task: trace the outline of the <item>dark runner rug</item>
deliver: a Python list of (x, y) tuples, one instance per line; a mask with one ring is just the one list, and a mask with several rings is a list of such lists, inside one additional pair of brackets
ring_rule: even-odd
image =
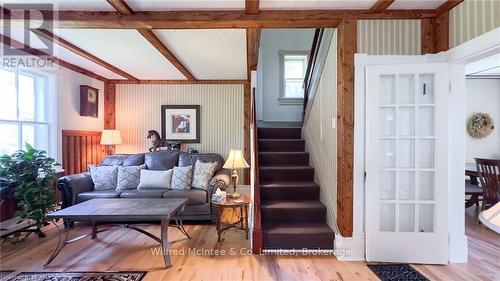
[(383, 281), (428, 281), (430, 280), (414, 269), (408, 264), (392, 264), (382, 265), (378, 264), (376, 265), (368, 265), (371, 271), (372, 271)]
[(18, 274), (9, 278), (3, 279), (10, 281), (139, 281), (143, 279), (147, 272), (22, 272)]
[(0, 280), (2, 280), (9, 275), (15, 271), (12, 270), (1, 270), (0, 273)]

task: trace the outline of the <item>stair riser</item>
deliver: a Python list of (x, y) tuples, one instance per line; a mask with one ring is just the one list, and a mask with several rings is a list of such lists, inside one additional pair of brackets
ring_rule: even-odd
[(301, 139), (301, 128), (258, 128), (258, 139)]
[(272, 222), (281, 223), (288, 223), (286, 222), (295, 223), (299, 223), (326, 222), (326, 208), (302, 208), (298, 209), (278, 208), (261, 208), (262, 221), (268, 223)]
[(309, 164), (309, 154), (305, 153), (295, 154), (278, 154), (261, 153), (259, 156), (259, 161), (260, 165), (300, 165), (304, 166)]
[(293, 249), (307, 249), (312, 250), (317, 249), (328, 250), (332, 250), (333, 248), (334, 235), (329, 233), (322, 233), (305, 235), (301, 234), (274, 234), (264, 233), (263, 238), (265, 249), (271, 249), (275, 250), (280, 249), (284, 249), (288, 250)]
[(320, 191), (318, 187), (314, 187), (300, 187), (272, 188), (261, 188), (261, 199), (264, 201), (292, 200), (298, 201), (305, 200), (319, 200)]
[(269, 182), (284, 181), (299, 181), (303, 182), (308, 181), (314, 182), (314, 169), (300, 169), (280, 170), (276, 170), (260, 169), (259, 174), (259, 179), (261, 183)]
[(291, 141), (271, 141), (259, 140), (258, 144), (260, 153), (261, 152), (301, 152), (305, 150), (305, 143), (303, 140)]

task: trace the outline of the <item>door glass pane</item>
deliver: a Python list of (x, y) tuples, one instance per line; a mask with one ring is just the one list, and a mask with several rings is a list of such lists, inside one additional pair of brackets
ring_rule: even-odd
[(399, 231), (402, 232), (414, 232), (414, 216), (415, 218), (414, 209), (414, 204), (400, 204), (399, 207)]
[(380, 130), (380, 135), (383, 136), (394, 136), (395, 130), (395, 110), (392, 106), (388, 108), (380, 108), (380, 120), (379, 124)]
[(399, 85), (398, 94), (399, 104), (414, 104), (415, 102), (415, 86), (414, 75), (412, 74), (406, 74), (404, 75), (400, 75), (399, 78)]
[(399, 160), (399, 167), (402, 168), (412, 168), (416, 165), (414, 165), (415, 161), (415, 149), (414, 144), (415, 146), (415, 141), (411, 139), (403, 139), (399, 140), (399, 152), (398, 150), (399, 156), (398, 154)]
[(422, 168), (434, 168), (434, 140), (430, 139), (431, 140), (419, 140), (419, 167)]
[(18, 105), (19, 109), (19, 120), (28, 120), (33, 121), (35, 118), (35, 81), (33, 77), (23, 75), (19, 73), (18, 77), (19, 99)]
[(380, 206), (380, 212), (379, 216), (380, 220), (380, 225), (379, 227), (380, 231), (387, 231), (394, 232), (395, 230), (395, 204), (391, 203), (381, 203)]
[(399, 112), (399, 135), (404, 136), (414, 136), (415, 134), (415, 111), (414, 107), (400, 107)]
[(415, 173), (412, 171), (401, 171), (399, 174), (399, 182), (398, 189), (399, 189), (398, 193), (399, 199), (406, 200), (413, 200), (415, 196)]
[(18, 136), (18, 125), (16, 124), (0, 123), (0, 131), (2, 135), (0, 138), (0, 155), (6, 154), (10, 154), (9, 155), (13, 153), (19, 149)]
[(420, 172), (419, 183), (419, 199), (422, 200), (434, 200), (434, 172)]
[(394, 140), (380, 140), (380, 166), (383, 168), (393, 168), (395, 167), (394, 148)]
[(419, 232), (434, 232), (434, 204), (419, 204), (419, 212), (418, 226)]
[(391, 171), (382, 171), (380, 174), (380, 179), (379, 177), (380, 183), (379, 182), (380, 189), (380, 199), (383, 200), (394, 200), (395, 198), (395, 172)]
[(395, 75), (381, 75), (380, 78), (380, 103), (381, 105), (394, 104), (395, 102)]
[(6, 70), (0, 69), (0, 119), (13, 120), (17, 120), (17, 106), (15, 82), (15, 72), (8, 71)]
[(432, 106), (426, 106), (424, 107), (419, 107), (419, 135), (422, 136), (434, 136), (434, 107)]
[(434, 103), (435, 98), (434, 91), (434, 74), (420, 74), (419, 77), (419, 87), (417, 95), (419, 97), (418, 100), (419, 104), (430, 104)]

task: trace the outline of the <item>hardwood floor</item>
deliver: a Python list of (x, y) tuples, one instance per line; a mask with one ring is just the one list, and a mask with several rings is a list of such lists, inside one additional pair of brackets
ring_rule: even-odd
[[(366, 266), (364, 262), (340, 262), (333, 256), (301, 256), (247, 255), (245, 251), (250, 250), (241, 231), (230, 230), (225, 233), (225, 240), (219, 250), (226, 250), (226, 255), (212, 255), (205, 253), (198, 255), (189, 252), (189, 248), (209, 253), (215, 246), (217, 239), (214, 226), (208, 225), (187, 225), (186, 228), (192, 237), (191, 241), (186, 239), (177, 229), (171, 228), (169, 232), (171, 240), (179, 240), (171, 245), (172, 251), (179, 251), (178, 255), (172, 255), (173, 267), (165, 271), (162, 257), (153, 253), (151, 249), (160, 249), (155, 241), (135, 231), (123, 229), (100, 233), (95, 241), (89, 238), (67, 245), (60, 254), (46, 270), (41, 268), (56, 245), (58, 238), (55, 227), (47, 227), (47, 238), (40, 239), (34, 236), (20, 244), (14, 245), (7, 243), (1, 243), (0, 270), (35, 271), (148, 271), (145, 280), (298, 280), (379, 280)], [(472, 215), (474, 207), (467, 211), (466, 219), (467, 233), (469, 237), (469, 264), (453, 264), (444, 266), (414, 265), (416, 269), (432, 280), (500, 280), (500, 236), (478, 224)], [(90, 227), (78, 226), (70, 232), (72, 237), (90, 232)], [(159, 225), (144, 227), (159, 236)], [(237, 255), (230, 255), (232, 249)]]

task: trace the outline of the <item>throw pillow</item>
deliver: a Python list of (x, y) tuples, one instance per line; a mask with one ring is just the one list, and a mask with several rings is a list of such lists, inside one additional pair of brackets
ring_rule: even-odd
[(116, 191), (120, 190), (135, 189), (137, 188), (140, 182), (140, 174), (141, 170), (145, 168), (145, 165), (141, 165), (139, 166), (119, 166), (118, 168), (118, 172), (117, 176), (118, 178)]
[(192, 166), (186, 166), (184, 167), (174, 167), (173, 172), (171, 184), (171, 188), (173, 189), (177, 189), (182, 190), (190, 189), (192, 187), (190, 187), (192, 179)]
[(156, 188), (169, 189), (173, 171), (172, 169), (164, 171), (149, 170), (143, 169), (140, 172), (140, 182), (138, 186), (139, 190)]
[(102, 166), (90, 165), (90, 171), (91, 177), (94, 184), (94, 190), (107, 190), (116, 189), (117, 181), (117, 166)]
[(217, 162), (208, 163), (204, 163), (198, 160), (197, 160), (194, 167), (192, 186), (194, 188), (207, 189), (209, 185), (209, 183), (214, 174), (217, 167)]

